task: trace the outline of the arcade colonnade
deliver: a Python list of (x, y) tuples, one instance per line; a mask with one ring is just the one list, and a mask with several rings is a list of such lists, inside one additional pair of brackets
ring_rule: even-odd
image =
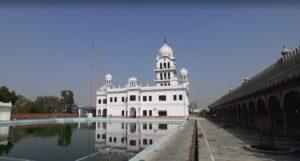
[(260, 120), (271, 120), (273, 131), (276, 133), (290, 136), (300, 140), (300, 46), (291, 51), (284, 47), (281, 53), (283, 55), (279, 59), (262, 71), (250, 79), (245, 78), (243, 83), (233, 90), (231, 90), (214, 102), (208, 106), (211, 116), (216, 120), (233, 123), (249, 127), (257, 128)]
[(273, 124), (274, 132), (279, 134), (288, 135), (296, 138), (300, 138), (300, 86), (297, 87), (285, 90), (280, 90), (276, 92), (272, 93), (268, 93), (240, 100), (235, 101), (218, 107), (211, 110), (210, 109), (210, 113), (220, 120), (224, 122), (234, 123), (239, 125), (253, 128), (257, 127), (258, 120), (268, 118), (272, 120)]

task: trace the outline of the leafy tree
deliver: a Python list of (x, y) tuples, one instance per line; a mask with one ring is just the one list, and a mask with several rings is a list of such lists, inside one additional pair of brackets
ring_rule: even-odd
[(42, 106), (37, 104), (36, 103), (31, 101), (31, 102), (28, 103), (23, 106), (22, 109), (24, 112), (25, 113), (44, 113), (44, 110)]
[(71, 113), (72, 113), (72, 107), (75, 105), (74, 100), (74, 95), (72, 91), (70, 90), (64, 90), (62, 91), (61, 92), (61, 101), (63, 102), (66, 112)]
[(28, 103), (32, 101), (28, 99), (22, 95), (17, 95), (17, 101), (15, 102), (15, 106), (18, 108), (22, 107)]
[(41, 97), (37, 97), (36, 101), (35, 99), (35, 104), (37, 104), (37, 105), (42, 107), (44, 111), (48, 113), (59, 112), (63, 109), (63, 105), (59, 98), (55, 96), (39, 96)]
[(9, 89), (5, 86), (1, 86), (0, 89), (0, 101), (3, 102), (11, 102), (12, 104), (16, 104), (15, 103), (17, 99), (16, 93), (13, 91), (9, 91)]

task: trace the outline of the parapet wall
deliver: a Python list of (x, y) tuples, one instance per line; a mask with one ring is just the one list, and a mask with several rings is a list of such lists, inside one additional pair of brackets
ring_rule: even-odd
[(300, 77), (300, 47), (296, 48), (287, 54), (283, 56), (276, 61), (265, 69), (253, 77), (246, 81), (235, 89), (227, 93), (227, 94), (220, 98), (210, 105), (207, 107), (210, 109), (227, 103), (242, 97), (262, 90), (270, 88), (290, 80)]

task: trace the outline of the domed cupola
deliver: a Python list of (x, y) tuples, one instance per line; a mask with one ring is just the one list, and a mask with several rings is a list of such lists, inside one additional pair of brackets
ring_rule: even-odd
[(133, 77), (130, 77), (128, 80), (128, 86), (131, 87), (137, 86), (137, 78)]
[(108, 87), (112, 87), (112, 75), (109, 73), (108, 73), (105, 78), (106, 78), (106, 83), (104, 84)]
[(180, 71), (180, 75), (185, 76), (189, 75), (188, 74), (188, 71), (184, 68), (183, 67)]
[(159, 52), (159, 56), (162, 57), (168, 57), (172, 59), (174, 58), (173, 54), (173, 50), (167, 45), (166, 38), (164, 38), (164, 43), (162, 47), (160, 48)]
[(112, 80), (112, 76), (109, 72), (106, 76), (106, 80)]
[(283, 45), (281, 54), (283, 55), (281, 56), (284, 56), (288, 54), (289, 54), (289, 52), (288, 48), (284, 45)]

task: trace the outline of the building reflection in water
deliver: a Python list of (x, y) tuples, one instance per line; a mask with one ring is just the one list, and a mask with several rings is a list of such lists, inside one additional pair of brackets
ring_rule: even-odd
[(8, 126), (4, 127), (0, 127), (0, 145), (4, 145), (4, 146), (8, 144), (8, 140), (9, 128)]
[(179, 124), (155, 123), (131, 123), (109, 122), (96, 122), (95, 137), (95, 145), (96, 151), (112, 154), (124, 155), (130, 158), (132, 157), (142, 150), (148, 146), (152, 144), (157, 140), (168, 133), (170, 133)]

